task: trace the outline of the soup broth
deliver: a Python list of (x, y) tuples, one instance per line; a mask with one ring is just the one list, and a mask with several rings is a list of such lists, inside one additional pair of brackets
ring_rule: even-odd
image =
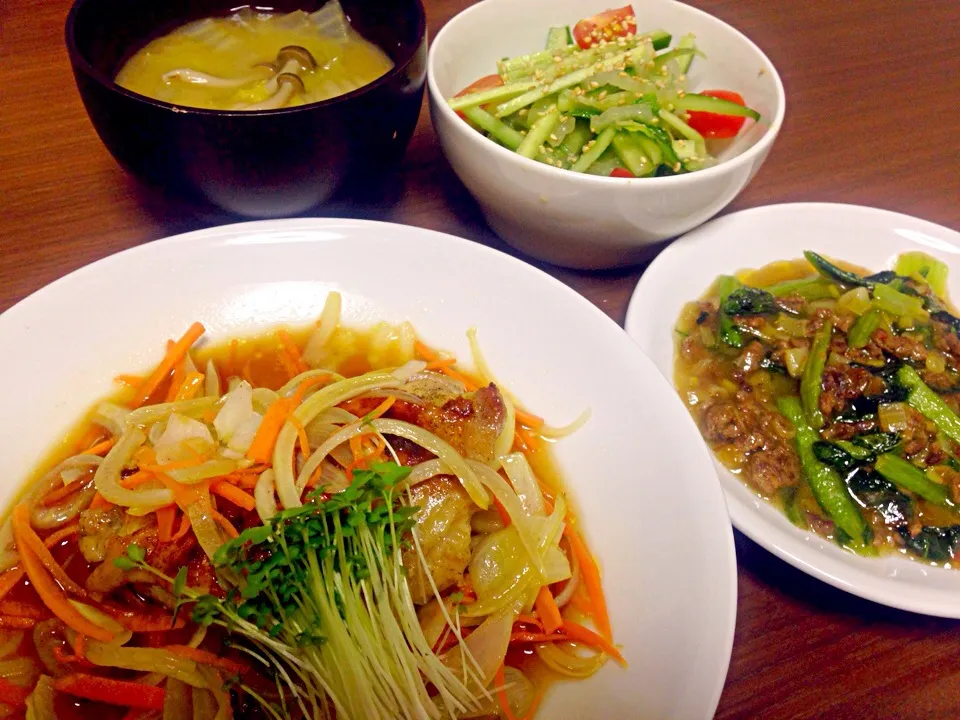
[(301, 10), (284, 15), (244, 7), (226, 17), (208, 18), (189, 23), (147, 44), (126, 62), (116, 77), (117, 85), (146, 96), (179, 105), (218, 110), (265, 110), (313, 103), (345, 94), (372, 82), (389, 71), (394, 66), (387, 54), (354, 31), (336, 0), (311, 15)]

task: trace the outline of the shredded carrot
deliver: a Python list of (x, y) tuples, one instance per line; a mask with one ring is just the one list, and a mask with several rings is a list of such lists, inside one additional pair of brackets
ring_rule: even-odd
[(211, 514), (213, 518), (221, 527), (229, 537), (234, 538), (239, 537), (239, 532), (227, 518), (216, 510), (213, 510)]
[(77, 633), (74, 645), (74, 655), (79, 659), (86, 660), (86, 636), (81, 633)]
[(114, 637), (113, 633), (98, 626), (88, 620), (68, 601), (67, 597), (53, 579), (45, 572), (42, 562), (35, 556), (30, 548), (19, 524), (15, 523), (14, 534), (20, 554), (21, 562), (31, 583), (45, 605), (68, 626), (76, 631), (105, 642), (110, 642)]
[(192, 458), (159, 464), (140, 464), (140, 470), (155, 473), (165, 473), (171, 470), (188, 469), (202, 464), (208, 460), (208, 457), (197, 452)]
[(39, 504), (44, 507), (50, 507), (59, 504), (61, 501), (77, 492), (83, 485), (78, 482), (72, 482), (48, 493), (43, 497)]
[(415, 341), (415, 352), (421, 356), (428, 363), (439, 361), (443, 364), (439, 364), (437, 368), (444, 374), (452, 378), (460, 381), (465, 387), (467, 391), (474, 391), (478, 389), (478, 385), (468, 377), (454, 370), (446, 363), (441, 362), (446, 358), (441, 358), (437, 352), (420, 341)]
[(456, 363), (456, 357), (446, 358), (438, 359), (428, 362), (425, 369), (430, 370), (438, 370), (442, 368), (451, 366)]
[(221, 657), (211, 652), (193, 648), (189, 646), (179, 645), (166, 645), (163, 649), (171, 653), (194, 661), (198, 663), (222, 669), (230, 673), (239, 675), (249, 670), (249, 666), (241, 662)]
[(175, 534), (171, 538), (171, 542), (177, 542), (185, 536), (190, 527), (190, 519), (185, 513), (181, 518), (180, 526)]
[(309, 440), (304, 425), (291, 413), (288, 418), (291, 423), (293, 424), (297, 431), (299, 447), (304, 460), (308, 459), (310, 454)]
[(138, 633), (161, 633), (185, 627), (186, 621), (182, 614), (178, 616), (175, 622), (172, 616), (153, 613), (142, 613), (114, 607), (110, 605), (104, 605), (101, 609), (111, 615), (120, 624), (128, 630)]
[(141, 469), (125, 478), (121, 479), (120, 484), (123, 488), (130, 489), (136, 488), (138, 486), (156, 478), (155, 474), (148, 470)]
[(205, 332), (204, 326), (198, 322), (194, 322), (182, 337), (168, 351), (159, 365), (138, 388), (130, 404), (131, 408), (138, 408), (148, 401), (152, 394), (167, 376), (187, 354), (192, 346)]
[(155, 710), (162, 710), (166, 694), (164, 689), (142, 683), (118, 680), (81, 673), (75, 673), (55, 680), (54, 685), (56, 690), (72, 696), (123, 707), (130, 707)]
[[(165, 402), (173, 402), (176, 398), (178, 392), (186, 377), (186, 354), (179, 360), (174, 367), (173, 372), (165, 398)], [(167, 352), (170, 352), (173, 348), (174, 343), (170, 340), (167, 347)]]
[(105, 509), (113, 507), (113, 504), (107, 501), (98, 491), (94, 496), (88, 509)]
[(113, 437), (100, 442), (84, 451), (85, 454), (98, 455), (104, 455), (112, 448), (116, 441)]
[(254, 497), (235, 486), (227, 482), (221, 480), (211, 485), (211, 492), (224, 498), (240, 508), (248, 511), (252, 511), (256, 505)]
[(27, 699), (31, 693), (31, 689), (21, 687), (3, 678), (0, 678), (0, 702), (14, 710), (18, 710), (25, 707)]
[(205, 377), (203, 373), (197, 372), (191, 372), (183, 381), (176, 393), (174, 399), (176, 401), (183, 401), (191, 399), (195, 397), (205, 381)]
[(282, 329), (277, 332), (277, 336), (285, 352), (292, 362), (297, 370), (297, 374), (307, 371), (309, 368), (302, 358), (301, 353), (292, 339), (288, 331)]
[(283, 367), (289, 379), (292, 379), (299, 374), (297, 366), (293, 360), (286, 353), (282, 352), (276, 356), (280, 363)]
[(532, 625), (538, 627), (542, 632), (543, 628), (543, 625), (541, 621), (538, 617), (531, 615), (526, 615), (522, 614), (517, 616), (516, 623)]
[(170, 542), (173, 536), (176, 519), (177, 509), (175, 505), (170, 505), (157, 509), (155, 513), (157, 521), (158, 535), (157, 537), (159, 542), (164, 543)]
[(571, 550), (577, 559), (581, 570), (581, 575), (592, 605), (592, 616), (601, 635), (608, 641), (612, 640), (612, 633), (607, 608), (600, 577), (600, 572), (595, 560), (591, 554), (580, 536), (569, 523), (565, 525), (564, 533), (570, 545)]
[(550, 590), (547, 586), (542, 586), (537, 596), (535, 606), (546, 633), (551, 633), (561, 628), (563, 624), (563, 619), (561, 616), (560, 611)]
[[(0, 600), (4, 597), (15, 587), (20, 583), (25, 574), (25, 570), (19, 566), (15, 566), (0, 574)], [(77, 534), (79, 524), (75, 523), (64, 527), (56, 531), (43, 540), (47, 548), (52, 548), (68, 537)]]
[(540, 429), (545, 423), (544, 419), (538, 416), (515, 407), (515, 417), (518, 422), (527, 427), (535, 431)]
[(247, 457), (255, 462), (268, 463), (270, 461), (277, 438), (294, 406), (290, 399), (280, 398), (272, 403), (265, 413), (247, 453)]
[(396, 401), (396, 396), (389, 396), (372, 411), (366, 416), (367, 421), (379, 418), (387, 412), (393, 405)]
[(88, 430), (75, 445), (75, 449), (77, 453), (83, 453), (102, 439), (105, 433), (99, 426), (93, 425)]
[(128, 386), (132, 388), (137, 388), (144, 382), (144, 378), (140, 376), (128, 374), (121, 374), (114, 377), (114, 382)]
[(599, 649), (612, 657), (620, 664), (625, 667), (627, 663), (620, 652), (608, 639), (589, 629), (579, 624), (568, 620), (564, 620), (562, 629), (569, 640), (586, 644)]
[(4, 597), (15, 587), (20, 583), (24, 575), (24, 571), (19, 567), (14, 567), (4, 572), (0, 577), (0, 598)]
[(166, 488), (170, 490), (173, 495), (175, 502), (184, 510), (191, 505), (201, 501), (208, 494), (212, 479), (207, 479), (192, 485), (186, 485), (178, 482), (164, 473), (157, 473), (157, 477)]
[(7, 629), (32, 629), (37, 623), (37, 619), (28, 617), (10, 616), (6, 616), (0, 615), (0, 628)]
[(87, 595), (86, 591), (70, 577), (56, 561), (51, 553), (30, 525), (30, 511), (25, 503), (20, 503), (14, 510), (12, 518), (14, 530), (17, 536), (17, 547), (19, 551), (29, 550), (42, 564), (50, 574), (66, 592), (82, 597)]
[(0, 602), (0, 614), (7, 616), (13, 616), (38, 620), (44, 619), (50, 617), (49, 612), (44, 609), (29, 603), (5, 600)]
[(539, 447), (540, 442), (538, 437), (522, 426), (518, 425), (515, 429), (515, 444), (519, 446), (522, 450), (531, 452), (536, 451)]
[(494, 504), (494, 506), (501, 520), (505, 527), (511, 525), (511, 519), (506, 509), (500, 501), (494, 496), (492, 497)]
[(505, 667), (502, 663), (495, 675), (494, 681), (497, 688), (495, 693), (499, 705), (502, 711), (505, 720), (518, 720), (510, 707), (505, 687), (506, 686)]

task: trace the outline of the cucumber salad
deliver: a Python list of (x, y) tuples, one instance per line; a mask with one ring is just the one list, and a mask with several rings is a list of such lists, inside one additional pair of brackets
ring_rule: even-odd
[(695, 57), (703, 58), (692, 34), (683, 35), (674, 45), (671, 34), (660, 29), (638, 33), (635, 13), (631, 5), (581, 20), (573, 27), (550, 27), (544, 50), (497, 61), (497, 73), (479, 79), (447, 102), (466, 122), (493, 141), (521, 155), (561, 169), (597, 175), (629, 178), (671, 175), (699, 170), (716, 163), (707, 141), (736, 137), (748, 119), (758, 121), (761, 115), (749, 107), (738, 93), (727, 90), (689, 91), (686, 76)]

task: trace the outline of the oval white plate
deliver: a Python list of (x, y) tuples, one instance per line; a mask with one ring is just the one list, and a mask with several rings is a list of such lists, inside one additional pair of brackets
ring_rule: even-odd
[(713, 717), (728, 667), (735, 619), (736, 571), (732, 534), (710, 460), (691, 419), (655, 367), (613, 322), (590, 303), (549, 276), (502, 253), (450, 236), (405, 226), (350, 220), (291, 220), (234, 225), (168, 238), (111, 256), (53, 283), (0, 316), (0, 374), (7, 379), (0, 429), (1, 504), (6, 508), (27, 472), (92, 403), (109, 391), (115, 374), (146, 369), (159, 360), (165, 340), (182, 332), (192, 320), (202, 320), (213, 338), (243, 333), (281, 323), (306, 323), (318, 317), (328, 290), (342, 291), (346, 324), (411, 320), (425, 341), (469, 358), (465, 330), (474, 325), (491, 368), (526, 405), (555, 423), (567, 423), (589, 406), (594, 414), (584, 429), (557, 445), (557, 458), (603, 570), (616, 638), (630, 663), (628, 671), (611, 664), (583, 684), (565, 684), (549, 694), (540, 717), (577, 719), (594, 717), (699, 719)]
[[(950, 291), (952, 298), (960, 298), (960, 234), (941, 226), (901, 214), (866, 207), (819, 203), (773, 205), (734, 213), (708, 223), (685, 236), (663, 251), (645, 271), (632, 297), (626, 319), (627, 332), (672, 382), (674, 361), (673, 326), (684, 304), (701, 296), (718, 275), (761, 266), (774, 261), (801, 257), (803, 249), (811, 249), (876, 271), (889, 268), (898, 254), (918, 248), (945, 261), (950, 267)], [(940, 569), (895, 555), (876, 559), (857, 557), (816, 535), (797, 529), (776, 509), (715, 461), (734, 525), (754, 541), (796, 567), (843, 590), (889, 606), (939, 616), (960, 618), (960, 569)]]

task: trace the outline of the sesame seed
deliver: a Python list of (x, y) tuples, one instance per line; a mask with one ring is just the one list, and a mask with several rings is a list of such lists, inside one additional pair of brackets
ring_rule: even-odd
[(674, 172), (679, 172), (679, 171), (681, 168), (681, 163), (679, 162), (677, 162), (673, 167)]
[(518, 115), (522, 117), (527, 115), (528, 113), (528, 108), (523, 108), (518, 111)]
[(556, 63), (558, 63), (562, 61), (562, 57), (560, 55), (556, 55), (553, 57), (553, 61)]
[(552, 132), (549, 136), (549, 139), (555, 142), (557, 142), (559, 139), (557, 135), (553, 133)]
[(598, 100), (602, 100), (606, 98), (607, 94), (607, 90), (603, 90), (598, 96)]
[(593, 89), (595, 89), (599, 87), (599, 83), (596, 81), (591, 81), (590, 83), (590, 87)]

